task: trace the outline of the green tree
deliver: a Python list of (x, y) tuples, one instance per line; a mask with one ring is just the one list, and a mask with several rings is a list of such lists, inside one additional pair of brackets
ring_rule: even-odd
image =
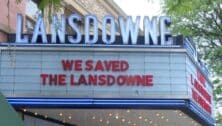
[[(34, 0), (32, 1), (36, 2), (38, 7), (43, 13), (44, 15), (44, 11), (47, 7), (48, 8), (47, 13), (49, 17), (50, 20), (51, 18), (50, 16), (54, 14), (55, 14), (60, 11), (62, 2), (62, 0)], [(21, 3), (22, 0), (16, 0), (16, 1), (18, 4)]]
[[(222, 86), (221, 82), (222, 70), (222, 0), (163, 0), (162, 4), (164, 12), (172, 17), (172, 32), (176, 34), (182, 34), (188, 36), (192, 36), (200, 51), (202, 58), (204, 58), (207, 63), (208, 68), (212, 71), (213, 78), (217, 78), (213, 81), (215, 87), (214, 92), (215, 99), (218, 104), (222, 101)], [(222, 124), (221, 114), (217, 114), (218, 119), (216, 119), (218, 123)]]

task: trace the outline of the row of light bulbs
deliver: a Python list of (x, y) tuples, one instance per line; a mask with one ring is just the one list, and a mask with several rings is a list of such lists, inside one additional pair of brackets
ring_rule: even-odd
[[(132, 121), (129, 120), (128, 122), (127, 119), (126, 120), (123, 116), (122, 118), (117, 112), (117, 114), (109, 113), (108, 116), (111, 117), (113, 116), (115, 119), (121, 119), (122, 124), (123, 123), (127, 123), (129, 125), (136, 126), (137, 124), (132, 122)], [(148, 118), (144, 118), (144, 122), (146, 122), (150, 124), (150, 125), (153, 124), (153, 126), (157, 126), (158, 125), (151, 120), (146, 119)], [(100, 120), (97, 120), (101, 123), (104, 122), (102, 118), (97, 118)], [(139, 120), (143, 119), (142, 115), (140, 115), (139, 114), (138, 119), (141, 119)], [(96, 116), (94, 116), (96, 115), (92, 116), (92, 120), (96, 120)], [(110, 124), (110, 121), (108, 120), (105, 121), (106, 124)], [(126, 110), (126, 113), (130, 113), (130, 110)]]
[[(127, 119), (123, 118), (120, 120), (124, 123), (125, 122), (130, 125), (131, 123), (133, 126), (137, 126), (135, 125), (137, 124), (130, 121), (126, 121), (126, 120)], [(151, 120), (148, 121), (147, 117), (146, 119), (145, 117), (144, 121), (150, 123), (148, 124), (153, 124), (153, 121)], [(117, 115), (116, 113), (115, 118), (115, 119), (119, 119), (120, 118), (118, 113)], [(68, 119), (70, 119), (71, 121), (72, 117), (71, 114), (70, 116), (69, 114)], [(139, 114), (138, 119), (142, 119), (142, 116), (140, 115)], [(106, 124), (110, 124), (110, 121), (108, 120), (107, 119)], [(60, 115), (62, 118), (63, 114), (64, 113), (59, 113), (59, 117)], [(36, 116), (39, 114), (36, 112), (34, 112), (34, 115)], [(97, 118), (94, 116), (92, 116), (92, 119), (94, 120)], [(103, 121), (101, 117), (99, 121), (100, 122), (102, 123)], [(109, 113), (110, 118), (113, 114), (111, 113)], [(130, 113), (130, 110), (125, 111), (128, 113)], [(48, 118), (47, 114), (43, 117)], [(28, 110), (24, 109), (22, 110), (25, 112)], [(63, 123), (65, 123), (65, 119), (63, 119)], [(154, 126), (157, 126), (156, 122), (155, 124), (154, 122)], [(156, 116), (159, 116), (159, 113), (157, 113)], [(163, 117), (162, 115), (161, 117)]]
[[(169, 122), (169, 120), (167, 117), (166, 119), (163, 113), (156, 113), (156, 117), (158, 117), (163, 120), (164, 118), (166, 122)], [(126, 122), (128, 124), (133, 126), (137, 126), (135, 125), (137, 124), (130, 121), (127, 121), (126, 119), (122, 117), (121, 120), (124, 124)], [(184, 115), (181, 111), (177, 110), (173, 111), (177, 114), (178, 114), (178, 118), (179, 117), (187, 118), (186, 115)], [(148, 118), (144, 118), (144, 122), (148, 122), (149, 124), (153, 124), (154, 126), (158, 126), (157, 125), (156, 123), (152, 123), (154, 122), (151, 120), (146, 119)], [(120, 118), (119, 114), (115, 114), (115, 115), (114, 118), (116, 119), (120, 119)], [(199, 125), (198, 124), (192, 120), (192, 124), (195, 126)], [(114, 115), (114, 114), (110, 113), (109, 112), (108, 116), (111, 117)], [(70, 114), (68, 117), (69, 121), (70, 119), (71, 121), (72, 117)], [(140, 116), (139, 114), (138, 119), (142, 119), (143, 118), (141, 114)], [(100, 124), (101, 122), (102, 124), (103, 120), (101, 117), (99, 120)], [(107, 119), (106, 124), (110, 124), (110, 121), (108, 120)], [(62, 117), (63, 115), (64, 114), (60, 112), (59, 115), (60, 116)], [(92, 116), (92, 119), (95, 120), (96, 118), (96, 116)], [(34, 112), (34, 115), (36, 116), (39, 114), (36, 112)], [(126, 110), (126, 113), (130, 113), (130, 110)], [(43, 117), (48, 118), (47, 114)], [(24, 109), (22, 110), (25, 112), (28, 110)], [(63, 123), (65, 123), (65, 119), (63, 119)]]
[[(73, 118), (71, 117), (73, 116), (69, 115), (68, 118), (70, 120)], [(47, 120), (48, 116), (46, 113), (44, 116)], [(34, 112), (34, 115), (37, 116), (39, 114), (36, 112)], [(57, 114), (62, 117), (64, 115), (61, 113)], [(27, 112), (27, 109), (23, 109), (24, 112)], [(64, 118), (62, 121), (64, 123), (66, 123)]]

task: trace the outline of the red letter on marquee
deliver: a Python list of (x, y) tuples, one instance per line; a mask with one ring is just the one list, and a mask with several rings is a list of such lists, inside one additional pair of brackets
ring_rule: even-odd
[(153, 86), (153, 75), (145, 75), (146, 79), (146, 83), (145, 86)]
[(204, 87), (205, 85), (205, 83), (206, 81), (204, 77), (201, 72), (197, 70), (197, 77), (200, 82)]
[(95, 67), (95, 71), (104, 71), (104, 68), (101, 61), (99, 59), (98, 62), (97, 62)]
[(86, 67), (85, 68), (86, 71), (91, 71), (93, 68), (93, 60), (87, 60), (85, 63)]
[(70, 72), (72, 70), (73, 62), (73, 60), (62, 60), (61, 63), (62, 61), (63, 70), (65, 71), (69, 70)]
[(121, 62), (120, 67), (121, 65), (121, 71), (125, 71), (129, 69), (129, 65), (127, 61), (121, 61), (120, 64)]
[(82, 71), (82, 60), (76, 60), (75, 63), (75, 70), (78, 71)]
[(58, 82), (59, 80), (59, 85), (63, 86), (66, 85), (66, 75), (64, 74), (59, 74)]
[(40, 74), (41, 79), (42, 81), (41, 80), (42, 84), (42, 85), (46, 85), (46, 79), (48, 76), (48, 74)]

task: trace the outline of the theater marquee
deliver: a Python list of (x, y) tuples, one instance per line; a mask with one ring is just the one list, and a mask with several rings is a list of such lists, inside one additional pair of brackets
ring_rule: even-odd
[(111, 49), (111, 51), (98, 48), (96, 50), (98, 51), (91, 51), (87, 48), (78, 48), (73, 51), (71, 51), (65, 48), (59, 51), (42, 47), (38, 47), (29, 53), (27, 51), (31, 47), (23, 47), (23, 49), (13, 52), (16, 57), (13, 59), (10, 55), (10, 50), (1, 50), (1, 75), (0, 77), (1, 91), (10, 97), (76, 97), (80, 98), (91, 97), (99, 98), (103, 97), (110, 98), (148, 98), (191, 98), (207, 112), (211, 113), (212, 99), (212, 88), (202, 74), (200, 74), (190, 58), (184, 53), (173, 52), (169, 49), (159, 53), (157, 48), (155, 52), (151, 49), (147, 49), (142, 52), (132, 51), (125, 51), (114, 48)]
[[(138, 35), (140, 18), (141, 17), (137, 17), (134, 22), (131, 17), (124, 18), (119, 16), (118, 21), (118, 26), (120, 29), (120, 35), (115, 34), (115, 19), (111, 16), (103, 16), (102, 35), (98, 35), (98, 22), (96, 17), (92, 15), (87, 15), (84, 17), (85, 24), (84, 33), (81, 33), (75, 22), (82, 19), (77, 15), (73, 14), (68, 17), (61, 16), (62, 27), (57, 32), (52, 24), (52, 33), (49, 35), (46, 34), (43, 20), (40, 16), (35, 26), (33, 34), (22, 34), (22, 16), (18, 14), (17, 29), (16, 34), (8, 35), (11, 43), (7, 44), (1, 43), (0, 49), (1, 53), (0, 60), (1, 60), (0, 69), (0, 91), (7, 97), (13, 100), (18, 98), (18, 105), (21, 99), (26, 98), (45, 100), (41, 104), (52, 98), (61, 98), (66, 100), (68, 98), (79, 99), (92, 98), (90, 99), (105, 98), (105, 102), (110, 99), (160, 99), (158, 103), (152, 103), (156, 100), (148, 100), (154, 106), (157, 104), (162, 107), (166, 101), (173, 101), (172, 106), (177, 106), (181, 107), (179, 103), (174, 105), (175, 100), (179, 102), (182, 99), (184, 107), (191, 110), (194, 102), (200, 108), (204, 118), (203, 120), (208, 120), (211, 124), (213, 120), (204, 117), (212, 117), (213, 96), (212, 85), (201, 67), (198, 63), (196, 51), (190, 43), (185, 43), (183, 39), (174, 41), (168, 29), (167, 29), (171, 21), (169, 17), (160, 17), (158, 24), (156, 16), (151, 20), (147, 17), (143, 18), (144, 31), (142, 36)], [(75, 34), (71, 35), (65, 34), (65, 25), (71, 26)], [(107, 31), (107, 26), (111, 26), (109, 35)], [(54, 17), (52, 21), (53, 24), (58, 21)], [(90, 28), (94, 34), (90, 34)], [(120, 103), (124, 105), (129, 103)], [(186, 101), (193, 101), (188, 103)], [(144, 105), (142, 103), (137, 105)]]

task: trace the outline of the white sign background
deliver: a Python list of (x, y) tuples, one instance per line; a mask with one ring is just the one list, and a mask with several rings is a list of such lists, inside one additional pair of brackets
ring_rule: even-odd
[[(28, 97), (97, 97), (135, 97), (142, 98), (140, 97), (163, 98), (181, 98), (188, 97), (189, 90), (188, 90), (186, 70), (186, 53), (173, 53), (131, 52), (71, 52), (65, 51), (61, 52), (53, 51), (17, 51), (13, 52), (13, 54), (8, 51), (2, 51), (1, 54), (0, 89), (6, 96), (15, 97), (21, 96)], [(115, 75), (122, 74), (135, 74), (144, 75), (146, 74), (153, 75), (153, 87), (131, 86), (121, 86), (115, 85), (110, 87), (102, 86), (72, 86), (68, 85), (64, 86), (43, 86), (41, 83), (40, 74), (42, 73), (61, 74), (59, 73), (69, 74), (73, 74), (77, 75), (83, 74), (88, 75), (89, 73), (85, 71), (80, 72), (74, 71), (69, 72), (63, 70), (61, 63), (61, 59), (68, 59), (72, 60), (79, 59), (84, 60), (93, 59), (94, 61), (99, 60), (124, 60), (128, 61), (129, 65), (129, 70), (122, 72), (90, 72), (93, 74), (111, 74)]]

